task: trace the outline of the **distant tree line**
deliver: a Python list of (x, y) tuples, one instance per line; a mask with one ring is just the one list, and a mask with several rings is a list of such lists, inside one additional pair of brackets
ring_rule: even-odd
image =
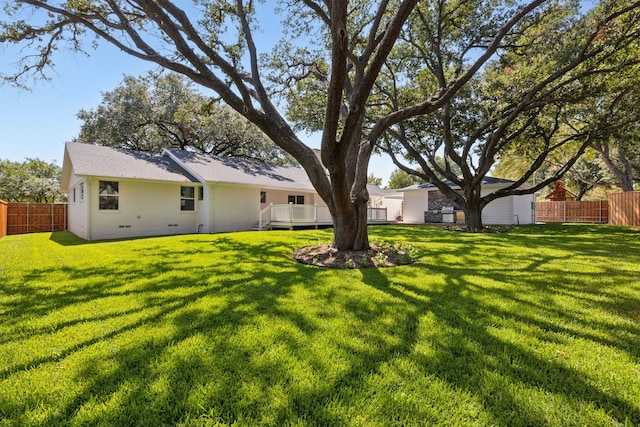
[(46, 203), (61, 202), (66, 201), (65, 195), (60, 192), (60, 188), (61, 168), (54, 163), (48, 163), (42, 160), (35, 158), (28, 158), (23, 162), (18, 162), (7, 160), (0, 160), (0, 199), (9, 202), (27, 202)]

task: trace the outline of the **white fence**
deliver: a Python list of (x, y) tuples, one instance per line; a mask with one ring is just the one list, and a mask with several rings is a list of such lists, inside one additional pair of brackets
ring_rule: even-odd
[[(299, 225), (323, 225), (332, 224), (332, 219), (328, 207), (316, 205), (286, 204), (271, 204), (261, 211), (258, 226), (259, 229), (267, 228), (274, 223), (284, 224), (292, 226)], [(380, 223), (387, 222), (387, 208), (368, 208), (367, 219), (369, 223)]]

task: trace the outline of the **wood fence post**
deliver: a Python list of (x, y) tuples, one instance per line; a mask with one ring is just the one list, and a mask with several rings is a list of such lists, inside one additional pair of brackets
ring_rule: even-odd
[(8, 223), (8, 203), (1, 200), (0, 201), (0, 239), (1, 239), (7, 235)]

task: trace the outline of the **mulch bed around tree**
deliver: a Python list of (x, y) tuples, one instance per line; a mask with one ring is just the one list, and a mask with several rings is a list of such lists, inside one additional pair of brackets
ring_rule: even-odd
[[(493, 233), (501, 233), (508, 232), (511, 227), (509, 226), (503, 226), (487, 225), (483, 226), (482, 230), (476, 232)], [(474, 232), (469, 230), (463, 225), (449, 225), (442, 228), (449, 231), (468, 232)]]
[(372, 268), (390, 267), (410, 264), (414, 262), (415, 258), (411, 247), (404, 247), (397, 248), (393, 246), (382, 248), (373, 244), (369, 250), (355, 251), (339, 251), (327, 244), (303, 247), (295, 250), (293, 254), (294, 259), (300, 263), (322, 267), (343, 269)]

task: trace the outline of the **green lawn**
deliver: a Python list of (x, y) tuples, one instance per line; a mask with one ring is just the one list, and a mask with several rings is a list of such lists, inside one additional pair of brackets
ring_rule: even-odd
[(467, 234), (430, 227), (389, 226), (371, 228), (371, 240), (412, 242), (418, 250), (417, 264), (386, 269), (331, 270), (294, 263), (292, 249), (330, 241), (331, 231), (264, 232), (181, 236), (89, 243), (67, 233), (8, 236), (0, 241), (0, 426), (61, 425), (297, 425), (346, 426), (350, 425), (561, 426), (640, 425), (640, 230), (581, 224), (516, 227), (505, 233)]

